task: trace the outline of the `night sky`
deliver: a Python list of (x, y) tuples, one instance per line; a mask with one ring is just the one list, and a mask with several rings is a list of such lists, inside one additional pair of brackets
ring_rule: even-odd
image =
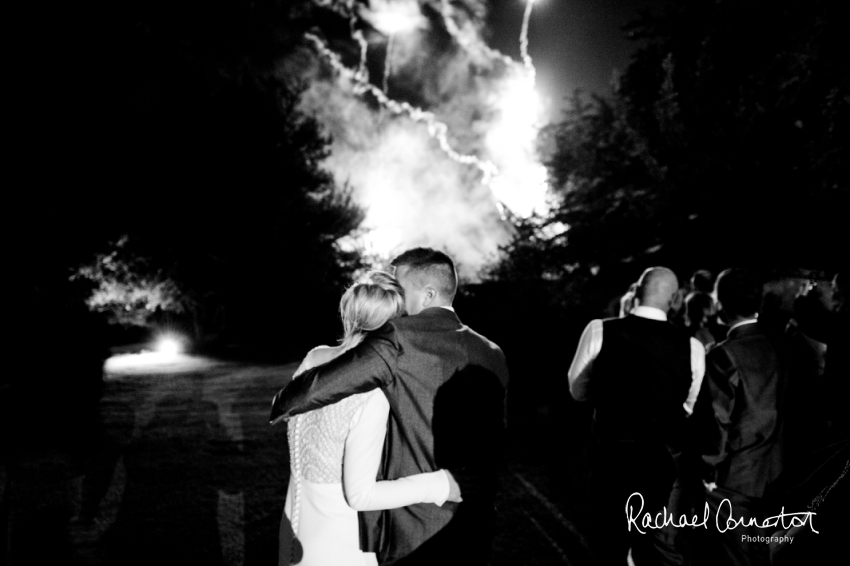
[[(658, 13), (669, 0), (536, 0), (532, 11), (529, 33), (529, 52), (538, 71), (538, 91), (545, 101), (550, 118), (557, 118), (564, 105), (564, 97), (570, 95), (575, 88), (603, 95), (610, 92), (610, 83), (614, 70), (624, 71), (637, 44), (627, 38), (622, 28), (644, 8)], [(514, 58), (519, 59), (519, 35), (525, 4), (525, 0), (500, 0), (490, 3), (491, 9), (488, 19), (491, 45)]]
[[(189, 143), (180, 139), (200, 128), (219, 128), (202, 121), (212, 115), (202, 108), (200, 96), (186, 86), (193, 80), (185, 71), (193, 66), (206, 69), (204, 60), (231, 61), (228, 51), (258, 48), (269, 43), (261, 38), (252, 43), (224, 37), (233, 30), (215, 19), (229, 2), (187, 3), (131, 2), (107, 9), (66, 7), (61, 11), (40, 12), (33, 6), (20, 21), (20, 50), (13, 59), (21, 71), (13, 89), (21, 103), (14, 113), (21, 120), (17, 148), (25, 153), (28, 173), (52, 197), (48, 202), (74, 203), (75, 208), (119, 209), (130, 211), (123, 203), (135, 201), (134, 193), (159, 204), (174, 203), (175, 193), (165, 199), (155, 196), (158, 182), (170, 186), (184, 170), (191, 174), (180, 183), (180, 192), (194, 192), (203, 169), (181, 165), (189, 162), (180, 148)], [(530, 20), (529, 51), (538, 70), (538, 91), (544, 100), (549, 120), (558, 118), (564, 99), (576, 88), (599, 93), (607, 93), (613, 68), (625, 69), (635, 45), (625, 38), (621, 28), (642, 6), (658, 7), (664, 0), (619, 1), (615, 0), (536, 0)], [(526, 0), (490, 0), (485, 40), (492, 47), (519, 61), (519, 37)], [(85, 178), (86, 203), (78, 199), (80, 192), (66, 189), (68, 181)], [(417, 104), (416, 91), (396, 89), (395, 96)], [(32, 206), (23, 207), (39, 218), (42, 202), (32, 195)], [(380, 42), (372, 48), (379, 73), (382, 63)], [(172, 163), (168, 176), (152, 172), (163, 163)], [(124, 225), (123, 215), (108, 215), (109, 221)], [(481, 153), (481, 148), (469, 143), (466, 152)], [(173, 146), (171, 162), (160, 156)], [(400, 120), (402, 126), (424, 131), (408, 121)], [(347, 178), (350, 172), (340, 165), (339, 178)], [(475, 233), (491, 234), (492, 229), (475, 227)], [(446, 120), (449, 112), (431, 105)], [(466, 185), (452, 178), (448, 186)], [(189, 48), (182, 47), (188, 38), (195, 38)], [(156, 206), (162, 215), (171, 207)], [(462, 218), (473, 216), (459, 207)], [(465, 131), (462, 122), (452, 132)], [(102, 192), (111, 195), (106, 199), (94, 195)], [(50, 154), (48, 166), (40, 160)], [(254, 59), (268, 60), (267, 53)], [(484, 199), (488, 193), (476, 187)]]

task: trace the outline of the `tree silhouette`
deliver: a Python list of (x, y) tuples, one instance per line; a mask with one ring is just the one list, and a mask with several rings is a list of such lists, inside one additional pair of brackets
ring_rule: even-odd
[(587, 98), (576, 93), (563, 119), (542, 132), (549, 174), (557, 202), (550, 215), (526, 222), (524, 241), (513, 241), (496, 275), (522, 274), (526, 278), (569, 278), (574, 282), (593, 279), (596, 273), (617, 279), (658, 261), (683, 270), (743, 264), (759, 267), (804, 267), (833, 270), (839, 259), (837, 242), (848, 235), (842, 216), (849, 201), (848, 148), (848, 68), (839, 55), (840, 21), (833, 3), (815, 1), (745, 2), (702, 0), (669, 7), (659, 15), (645, 13), (627, 28), (629, 35), (642, 44), (611, 96)]
[(282, 63), (302, 46), (303, 33), (319, 16), (307, 1), (244, 2), (233, 0), (180, 2), (126, 2), (89, 21), (80, 14), (69, 20), (67, 34), (75, 37), (67, 45), (82, 78), (67, 88), (67, 117), (57, 129), (73, 141), (44, 148), (41, 158), (51, 174), (43, 189), (29, 193), (19, 208), (30, 226), (23, 260), (42, 286), (49, 277), (59, 290), (70, 275), (116, 292), (100, 306), (110, 311), (129, 306), (122, 321), (172, 323), (196, 334), (227, 341), (289, 345), (298, 350), (335, 329), (335, 304), (351, 273), (361, 266), (357, 250), (343, 249), (338, 241), (357, 228), (363, 216), (346, 186), (338, 186), (321, 164), (330, 146), (315, 120), (299, 111), (300, 79)]

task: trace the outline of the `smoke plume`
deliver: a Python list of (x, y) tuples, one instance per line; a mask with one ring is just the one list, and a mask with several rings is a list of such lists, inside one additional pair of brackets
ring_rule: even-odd
[(342, 41), (319, 29), (307, 35), (303, 51), (281, 68), (289, 74), (295, 66), (308, 87), (302, 98), (302, 110), (316, 117), (332, 140), (331, 153), (325, 164), (340, 184), (349, 182), (359, 203), (367, 211), (361, 243), (371, 255), (386, 258), (412, 246), (425, 245), (446, 249), (456, 259), (464, 277), (473, 279), (483, 266), (497, 258), (499, 246), (508, 242), (513, 230), (502, 214), (504, 207), (521, 216), (542, 208), (545, 197), (545, 171), (533, 150), (542, 110), (535, 89), (530, 57), (519, 63), (488, 47), (482, 38), (486, 4), (480, 1), (416, 0), (385, 0), (366, 2), (315, 0), (351, 21), (351, 37)]

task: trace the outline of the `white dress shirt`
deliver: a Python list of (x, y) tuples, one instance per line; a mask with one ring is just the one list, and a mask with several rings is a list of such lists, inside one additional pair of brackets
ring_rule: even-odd
[(747, 319), (736, 323), (729, 327), (727, 334), (727, 336), (736, 328), (741, 326), (750, 324), (754, 324), (758, 322), (758, 318), (750, 318), (752, 319)]
[[(601, 351), (603, 336), (603, 320), (597, 319), (590, 322), (583, 332), (574, 358), (568, 373), (570, 393), (576, 400), (581, 401), (589, 400), (588, 385), (591, 377), (593, 362)], [(692, 382), (687, 397), (683, 404), (684, 409), (688, 415), (692, 414), (694, 405), (696, 401), (705, 372), (705, 348), (696, 338), (690, 337)], [(665, 312), (656, 308), (645, 306), (638, 306), (630, 313), (636, 316), (652, 320), (667, 321), (667, 316)]]

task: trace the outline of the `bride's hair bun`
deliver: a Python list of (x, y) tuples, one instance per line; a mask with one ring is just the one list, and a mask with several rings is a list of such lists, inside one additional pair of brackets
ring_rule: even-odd
[(343, 345), (350, 346), (360, 341), (365, 333), (378, 329), (388, 321), (401, 315), (404, 311), (404, 299), (403, 290), (396, 279), (389, 273), (382, 271), (372, 271), (348, 289), (343, 296), (340, 303), (340, 312), (344, 330)]

